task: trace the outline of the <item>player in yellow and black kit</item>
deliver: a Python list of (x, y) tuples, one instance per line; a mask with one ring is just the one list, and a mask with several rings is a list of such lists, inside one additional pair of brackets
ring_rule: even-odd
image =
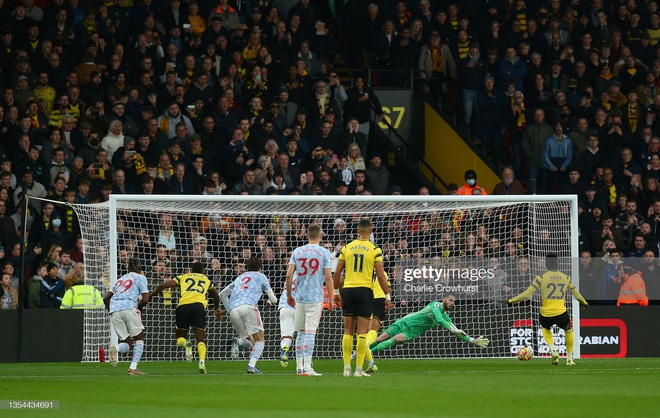
[[(335, 291), (335, 302), (343, 307), (344, 331), (342, 342), (342, 349), (344, 365), (344, 376), (349, 377), (351, 373), (351, 353), (353, 346), (353, 333), (357, 332), (357, 359), (354, 377), (369, 377), (362, 367), (368, 347), (367, 340), (367, 333), (374, 308), (373, 279), (374, 273), (384, 293), (389, 297), (389, 288), (383, 266), (381, 249), (369, 241), (372, 230), (372, 225), (370, 219), (362, 218), (358, 224), (359, 239), (353, 241), (342, 248), (335, 271), (334, 281)], [(339, 290), (343, 283), (343, 294), (340, 298)], [(344, 282), (340, 281), (344, 271)]]
[[(385, 320), (387, 312), (391, 309), (392, 305), (389, 294), (386, 295), (382, 289), (376, 275), (374, 275), (372, 282), (372, 288), (374, 296), (374, 307), (372, 317), (370, 321), (369, 330), (367, 334), (367, 344), (370, 345), (377, 339), (379, 330), (381, 329), (382, 323)], [(378, 372), (378, 369), (373, 360), (373, 355), (369, 349), (364, 357), (367, 363), (366, 373)], [(386, 272), (385, 275), (388, 286), (390, 286), (389, 279)]]
[(588, 306), (587, 302), (571, 282), (571, 277), (559, 271), (557, 255), (549, 252), (546, 256), (546, 265), (547, 271), (534, 279), (533, 283), (523, 292), (512, 298), (503, 302), (513, 304), (530, 298), (537, 290), (541, 292), (542, 304), (540, 310), (540, 322), (544, 339), (551, 350), (552, 364), (557, 365), (559, 361), (559, 356), (554, 345), (551, 329), (554, 324), (565, 331), (567, 354), (567, 365), (575, 365), (573, 358), (574, 342), (574, 335), (571, 323), (571, 318), (568, 314), (565, 304), (566, 291), (570, 291), (577, 300), (584, 306)]
[(220, 298), (212, 282), (204, 273), (204, 267), (202, 263), (194, 262), (191, 268), (191, 272), (166, 281), (154, 289), (150, 294), (150, 298), (161, 293), (164, 289), (179, 286), (181, 291), (181, 296), (176, 311), (176, 329), (177, 345), (185, 350), (185, 355), (188, 362), (192, 361), (192, 342), (186, 340), (189, 328), (192, 328), (196, 339), (199, 356), (199, 371), (203, 374), (208, 374), (205, 365), (206, 352), (205, 337), (206, 315), (205, 309), (208, 303), (208, 294), (212, 297), (214, 304), (214, 313), (217, 320), (223, 312), (219, 309)]

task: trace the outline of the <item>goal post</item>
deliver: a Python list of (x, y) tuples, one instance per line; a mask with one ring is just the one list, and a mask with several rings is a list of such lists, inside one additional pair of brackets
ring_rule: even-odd
[[(375, 226), (372, 241), (383, 249), (385, 269), (390, 278), (395, 306), (388, 314), (383, 329), (397, 319), (451, 293), (457, 297), (456, 308), (450, 315), (455, 324), (472, 336), (485, 335), (492, 341), (490, 348), (481, 350), (460, 341), (442, 329), (433, 330), (405, 345), (378, 355), (393, 358), (512, 357), (521, 345), (531, 345), (537, 354), (548, 354), (538, 323), (539, 298), (537, 293), (529, 302), (511, 307), (497, 303), (524, 290), (543, 269), (542, 261), (547, 253), (558, 253), (561, 268), (579, 286), (577, 259), (578, 255), (577, 196), (243, 196), (113, 195), (107, 203), (93, 205), (72, 205), (80, 220), (86, 263), (86, 283), (95, 285), (104, 293), (123, 272), (127, 257), (139, 258), (152, 289), (164, 280), (185, 273), (193, 261), (203, 261), (207, 267), (207, 274), (221, 290), (243, 271), (245, 258), (254, 254), (265, 260), (263, 269), (278, 297), (283, 288), (289, 254), (294, 248), (305, 243), (305, 229), (311, 223), (321, 223), (324, 233), (322, 244), (334, 252), (356, 236), (357, 221), (364, 216), (371, 218)], [(176, 347), (174, 336), (174, 312), (179, 295), (176, 289), (155, 298), (143, 311), (146, 340), (144, 360), (174, 360), (183, 358), (182, 350)], [(106, 346), (112, 337), (106, 312), (85, 311), (83, 361), (97, 361), (99, 346)], [(315, 353), (320, 358), (341, 358), (340, 336), (343, 329), (341, 312), (324, 312), (317, 338)], [(218, 321), (207, 310), (207, 359), (229, 359), (233, 330), (226, 317)], [(267, 340), (263, 358), (279, 358), (279, 317), (276, 308), (264, 306), (260, 305)], [(576, 342), (580, 336), (578, 303), (574, 301), (567, 306), (573, 319)], [(561, 353), (564, 332), (555, 331), (555, 341)], [(579, 345), (574, 354), (579, 358)]]

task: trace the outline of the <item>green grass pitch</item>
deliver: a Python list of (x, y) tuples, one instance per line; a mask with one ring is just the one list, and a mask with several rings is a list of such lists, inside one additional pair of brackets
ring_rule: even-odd
[(370, 378), (343, 378), (341, 360), (317, 360), (314, 367), (323, 377), (295, 377), (294, 360), (284, 369), (275, 361), (261, 361), (258, 365), (265, 375), (245, 375), (246, 361), (211, 361), (207, 363), (208, 375), (198, 374), (196, 362), (144, 362), (139, 365), (147, 376), (126, 376), (128, 363), (120, 363), (116, 369), (106, 364), (53, 363), (39, 364), (0, 364), (0, 399), (60, 400), (59, 410), (23, 411), (0, 410), (0, 416), (41, 417), (228, 417), (426, 417), (660, 417), (660, 359), (581, 359), (575, 367), (566, 367), (563, 358), (559, 366), (552, 366), (547, 358), (536, 358), (529, 362), (521, 362), (516, 359), (454, 360), (378, 360), (379, 371)]

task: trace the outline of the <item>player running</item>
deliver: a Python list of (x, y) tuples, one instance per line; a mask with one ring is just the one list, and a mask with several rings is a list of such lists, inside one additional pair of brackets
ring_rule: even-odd
[[(323, 307), (324, 292), (323, 285), (324, 280), (329, 294), (335, 293), (331, 273), (330, 251), (320, 245), (322, 233), (321, 227), (317, 224), (312, 224), (308, 227), (307, 236), (309, 243), (294, 250), (290, 259), (286, 275), (286, 288), (288, 305), (295, 307), (294, 329), (297, 333), (296, 340), (296, 372), (298, 376), (322, 376), (312, 368), (312, 359), (315, 342), (315, 336), (319, 325)], [(334, 310), (334, 302), (329, 299), (328, 311)], [(295, 274), (296, 288), (295, 299), (293, 293), (293, 284)]]
[(217, 320), (223, 314), (219, 306), (219, 296), (212, 282), (204, 273), (204, 265), (200, 262), (194, 262), (191, 267), (191, 272), (166, 281), (155, 288), (150, 294), (150, 299), (159, 294), (165, 289), (173, 287), (181, 287), (181, 296), (176, 311), (175, 333), (178, 347), (185, 349), (185, 357), (188, 362), (192, 362), (192, 342), (186, 339), (189, 328), (193, 328), (199, 357), (198, 369), (201, 374), (207, 374), (205, 363), (207, 349), (205, 343), (206, 314), (205, 310), (208, 304), (208, 294), (212, 297), (214, 305), (214, 314)]
[[(358, 224), (358, 239), (353, 241), (342, 248), (336, 268), (334, 279), (334, 289), (335, 301), (343, 306), (344, 333), (342, 340), (342, 351), (344, 366), (343, 376), (347, 377), (351, 376), (351, 353), (353, 346), (353, 334), (357, 333), (355, 377), (367, 377), (371, 376), (362, 369), (366, 353), (368, 351), (367, 334), (374, 307), (374, 297), (372, 289), (374, 273), (385, 295), (389, 295), (389, 288), (383, 267), (381, 249), (369, 241), (372, 231), (372, 222), (367, 218), (361, 218)], [(342, 274), (344, 269), (343, 294), (340, 298), (339, 291)]]
[(536, 277), (532, 283), (525, 291), (510, 299), (502, 301), (503, 303), (514, 304), (530, 298), (536, 291), (540, 289), (542, 302), (540, 310), (540, 321), (543, 337), (551, 351), (551, 365), (559, 365), (559, 355), (554, 344), (553, 335), (551, 329), (554, 324), (565, 331), (567, 355), (566, 365), (570, 366), (575, 365), (573, 357), (574, 345), (574, 335), (572, 327), (572, 318), (568, 315), (565, 303), (566, 293), (568, 289), (584, 308), (589, 305), (572, 283), (571, 277), (559, 271), (557, 253), (548, 253), (545, 258), (546, 272)]
[(232, 357), (237, 356), (239, 348), (251, 351), (247, 370), (247, 374), (263, 374), (256, 366), (256, 364), (264, 349), (265, 340), (264, 335), (264, 329), (257, 303), (263, 293), (267, 294), (270, 304), (274, 306), (277, 302), (267, 277), (261, 272), (262, 260), (256, 257), (250, 257), (246, 263), (247, 271), (236, 278), (233, 282), (220, 292), (222, 302), (229, 314), (232, 324), (238, 335), (232, 347)]
[(144, 327), (141, 320), (140, 309), (148, 303), (149, 297), (146, 277), (141, 274), (141, 267), (138, 259), (131, 259), (128, 263), (128, 273), (120, 277), (103, 299), (104, 303), (110, 314), (110, 322), (120, 342), (117, 346), (111, 344), (109, 348), (110, 365), (117, 367), (118, 353), (127, 353), (131, 347), (132, 339), (134, 341), (132, 361), (128, 370), (128, 375), (146, 375), (141, 371), (137, 367), (144, 349)]
[(370, 347), (372, 353), (391, 348), (395, 345), (405, 343), (417, 337), (427, 331), (439, 325), (443, 327), (462, 341), (469, 342), (481, 348), (487, 347), (490, 340), (483, 336), (472, 338), (453, 324), (447, 312), (453, 310), (455, 305), (455, 295), (448, 295), (441, 301), (434, 301), (430, 303), (420, 311), (414, 312), (396, 321), (380, 334), (376, 340)]

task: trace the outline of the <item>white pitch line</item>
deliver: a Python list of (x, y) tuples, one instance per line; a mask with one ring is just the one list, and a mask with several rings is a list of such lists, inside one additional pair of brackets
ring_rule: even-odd
[[(428, 375), (441, 374), (445, 375), (450, 374), (477, 374), (510, 373), (514, 370), (516, 373), (545, 374), (550, 373), (555, 374), (564, 373), (577, 374), (602, 374), (612, 372), (619, 372), (623, 371), (628, 372), (647, 373), (660, 371), (660, 368), (613, 368), (593, 370), (586, 369), (570, 368), (565, 368), (551, 369), (549, 366), (548, 369), (538, 369), (530, 370), (518, 369), (488, 370), (445, 370), (404, 372), (406, 371), (385, 372), (378, 374), (387, 375), (426, 374)], [(28, 375), (6, 376), (0, 377), (0, 382), (4, 379), (15, 379), (36, 378), (40, 379), (53, 378), (77, 378), (104, 377), (113, 377), (124, 376), (124, 374), (94, 374), (92, 375)], [(150, 376), (155, 377), (177, 377), (194, 376), (199, 374), (190, 372), (192, 373), (170, 374), (160, 374), (148, 373), (146, 379)], [(241, 373), (237, 373), (221, 372), (215, 373), (211, 371), (208, 375), (223, 376), (247, 376), (247, 374)], [(296, 377), (295, 373), (277, 372), (265, 372), (264, 376), (272, 375), (275, 376), (284, 376), (288, 375)], [(340, 372), (324, 372), (324, 374), (331, 375), (340, 375)]]

